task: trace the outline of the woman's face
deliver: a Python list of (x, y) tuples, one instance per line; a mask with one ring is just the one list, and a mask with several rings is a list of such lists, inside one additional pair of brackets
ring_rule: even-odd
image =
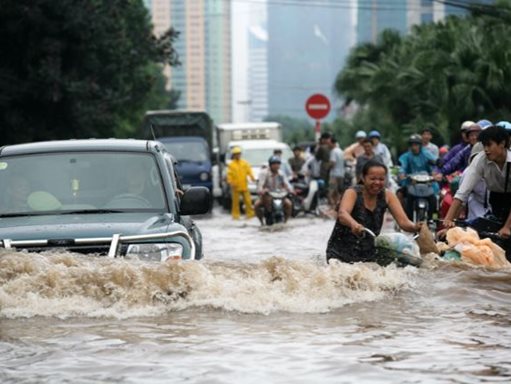
[(477, 143), (479, 134), (481, 132), (477, 131), (471, 131), (473, 132), (469, 132), (468, 136), (468, 140), (470, 145), (475, 145), (473, 144)]
[(371, 194), (377, 194), (384, 189), (385, 185), (386, 177), (386, 173), (383, 167), (376, 166), (370, 168), (365, 176), (363, 176), (363, 183), (366, 190)]

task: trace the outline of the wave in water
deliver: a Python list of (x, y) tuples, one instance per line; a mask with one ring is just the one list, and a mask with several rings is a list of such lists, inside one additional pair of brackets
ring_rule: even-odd
[(400, 269), (393, 267), (382, 268), (375, 265), (353, 265), (337, 263), (324, 265), (310, 261), (294, 261), (274, 256), (259, 263), (226, 262), (210, 262), (206, 261), (162, 264), (85, 256), (67, 253), (34, 254), (2, 251), (0, 255), (0, 317), (16, 318), (20, 317), (51, 316), (63, 318), (75, 316), (110, 317), (156, 316), (169, 311), (175, 311), (195, 307), (264, 314), (279, 311), (306, 313), (321, 313), (353, 303), (379, 300), (398, 291), (413, 286), (417, 270), (413, 268)]

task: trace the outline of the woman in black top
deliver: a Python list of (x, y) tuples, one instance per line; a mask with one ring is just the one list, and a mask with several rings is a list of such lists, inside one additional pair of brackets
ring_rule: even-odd
[(338, 211), (337, 219), (326, 250), (327, 261), (333, 258), (349, 263), (378, 261), (374, 245), (374, 239), (365, 233), (364, 228), (368, 228), (377, 235), (380, 233), (383, 224), (384, 214), (388, 208), (402, 230), (412, 232), (420, 230), (421, 224), (416, 224), (409, 220), (405, 213), (401, 204), (395, 194), (385, 188), (387, 173), (387, 167), (375, 160), (370, 160), (363, 166), (361, 181), (358, 185), (348, 189), (343, 196)]

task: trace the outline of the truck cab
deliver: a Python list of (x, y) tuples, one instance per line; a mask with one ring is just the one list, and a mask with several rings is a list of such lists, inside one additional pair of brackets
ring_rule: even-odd
[(212, 175), (212, 167), (215, 157), (212, 150), (213, 130), (213, 122), (207, 113), (203, 111), (177, 110), (159, 110), (146, 112), (142, 127), (144, 138), (149, 138), (157, 140), (162, 143), (177, 162), (176, 167), (181, 183), (185, 189), (192, 186), (202, 186), (208, 188), (211, 192), (213, 188)]

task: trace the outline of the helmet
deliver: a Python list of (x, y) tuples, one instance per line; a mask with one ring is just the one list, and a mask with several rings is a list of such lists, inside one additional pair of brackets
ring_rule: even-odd
[(360, 130), (356, 132), (355, 137), (357, 139), (362, 139), (367, 137), (367, 135), (364, 131)]
[(477, 126), (478, 124), (481, 128), (483, 130), (493, 125), (491, 121), (484, 119), (477, 121)]
[(377, 138), (381, 138), (381, 136), (379, 132), (380, 131), (374, 130), (373, 130), (369, 132), (368, 137), (371, 138), (375, 137)]
[(413, 134), (409, 137), (408, 142), (410, 144), (422, 144), (422, 139), (420, 135), (416, 134)]
[(240, 147), (236, 147), (238, 146), (234, 147), (231, 150), (231, 154), (240, 154), (242, 152)]
[(464, 121), (461, 126), (461, 130), (462, 132), (467, 130), (471, 125), (475, 124), (475, 122), (471, 121)]
[(276, 164), (276, 163), (281, 164), (281, 159), (277, 156), (271, 156), (268, 161), (269, 165)]
[(482, 130), (482, 127), (477, 123), (475, 123), (473, 124), (467, 128), (465, 132), (467, 133), (474, 132), (478, 132)]
[(501, 121), (497, 123), (496, 122), (496, 126), (502, 127), (503, 128), (507, 130), (508, 132), (511, 131), (511, 123), (507, 121)]

